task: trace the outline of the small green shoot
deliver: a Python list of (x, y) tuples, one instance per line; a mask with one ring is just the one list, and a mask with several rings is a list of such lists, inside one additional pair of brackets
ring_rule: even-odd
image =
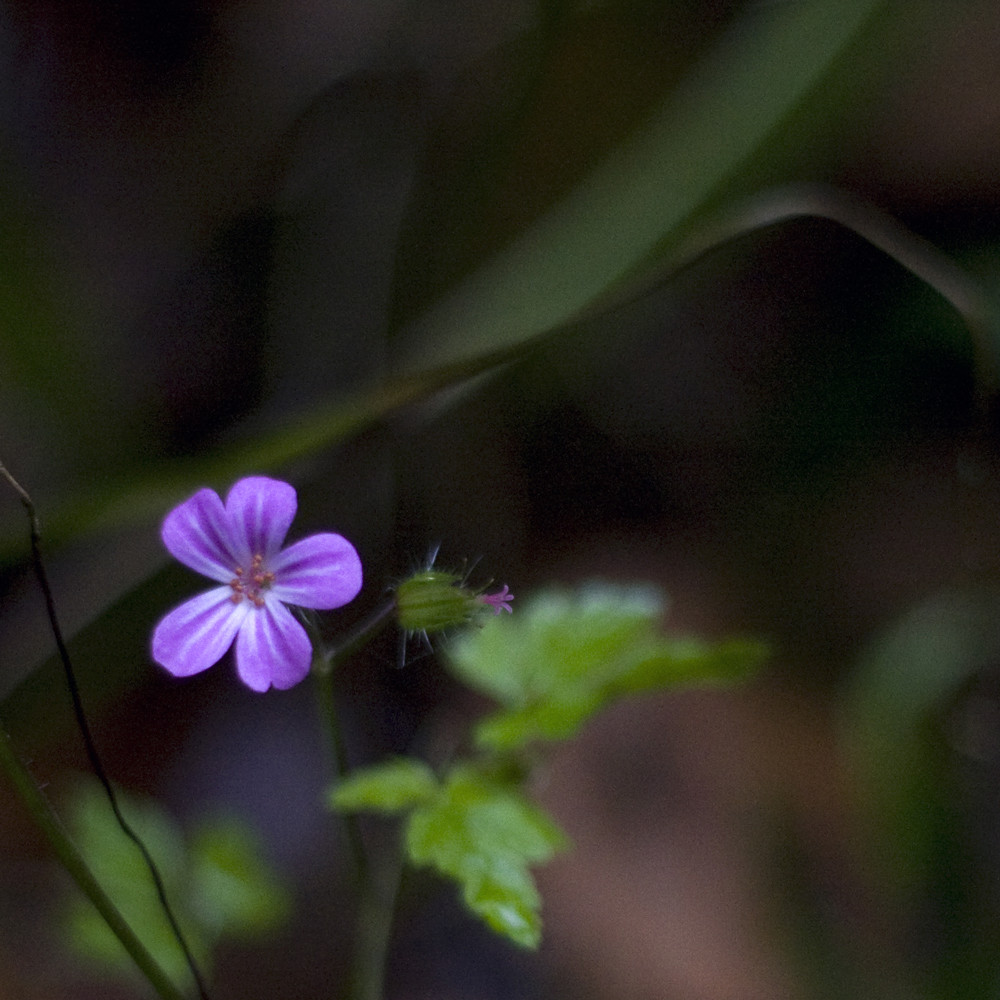
[(539, 595), (515, 616), (491, 618), (482, 628), (472, 628), (445, 647), (448, 667), (472, 688), (498, 701), (503, 708), (480, 722), (474, 731), (477, 748), (471, 759), (455, 762), (441, 779), (422, 761), (398, 758), (357, 771), (330, 791), (327, 802), (336, 811), (405, 814), (404, 842), (407, 858), (413, 865), (430, 867), (459, 884), (465, 905), (497, 933), (522, 947), (537, 948), (541, 938), (540, 897), (530, 870), (567, 846), (567, 838), (544, 812), (527, 800), (523, 787), (529, 773), (522, 751), (532, 743), (569, 738), (597, 711), (625, 695), (683, 684), (730, 682), (745, 678), (761, 663), (766, 651), (760, 643), (743, 640), (712, 642), (664, 637), (659, 630), (665, 606), (661, 593), (650, 587), (625, 588), (594, 584), (575, 593), (554, 590)]
[(405, 848), (411, 864), (430, 867), (459, 884), (465, 905), (495, 931), (519, 946), (537, 948), (541, 938), (540, 897), (529, 867), (546, 861), (568, 844), (565, 836), (544, 812), (529, 802), (515, 782), (479, 772), (473, 765), (458, 764), (441, 782), (434, 781), (427, 766), (407, 761), (395, 761), (358, 772), (331, 792), (330, 805), (345, 812), (372, 808), (385, 813), (410, 810), (405, 829)]

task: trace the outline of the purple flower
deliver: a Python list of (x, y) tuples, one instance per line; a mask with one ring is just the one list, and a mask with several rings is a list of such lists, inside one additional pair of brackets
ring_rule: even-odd
[(213, 490), (205, 488), (167, 514), (161, 530), (163, 544), (178, 561), (220, 584), (175, 608), (157, 624), (152, 641), (152, 657), (175, 676), (191, 676), (217, 663), (235, 641), (237, 673), (243, 682), (254, 691), (291, 688), (305, 677), (311, 667), (312, 648), (305, 630), (285, 605), (289, 604), (314, 609), (333, 609), (352, 601), (362, 586), (362, 566), (356, 550), (344, 537), (330, 533), (317, 534), (281, 548), (297, 508), (296, 492), (290, 484), (264, 477), (252, 477), (239, 480), (231, 489), (224, 504)]

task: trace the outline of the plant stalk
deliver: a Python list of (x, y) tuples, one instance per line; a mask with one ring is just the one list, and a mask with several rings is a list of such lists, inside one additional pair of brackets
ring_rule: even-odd
[(185, 1000), (185, 996), (173, 983), (139, 939), (113, 902), (103, 890), (70, 838), (47, 800), (13, 748), (10, 737), (5, 729), (0, 728), (0, 766), (9, 778), (18, 796), (49, 843), (60, 862), (94, 906), (153, 988), (162, 1000)]

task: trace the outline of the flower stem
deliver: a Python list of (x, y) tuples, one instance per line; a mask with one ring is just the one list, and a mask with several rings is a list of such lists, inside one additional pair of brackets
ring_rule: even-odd
[[(357, 816), (343, 811), (341, 817), (346, 841), (353, 860), (359, 901), (349, 991), (350, 1000), (381, 1000), (396, 897), (402, 866), (398, 849), (393, 851), (391, 862), (376, 867), (372, 865)], [(368, 618), (346, 639), (334, 647), (326, 647), (312, 624), (307, 621), (314, 647), (314, 666), (320, 710), (325, 723), (336, 777), (340, 781), (348, 775), (350, 766), (337, 706), (334, 677), (337, 665), (367, 645), (387, 624), (395, 608), (395, 601), (389, 601)]]
[(349, 996), (350, 1000), (382, 1000), (388, 953), (391, 940), (397, 897), (403, 869), (402, 851), (397, 838), (392, 845), (391, 853), (362, 884), (358, 912), (358, 922), (354, 944)]
[[(331, 755), (337, 780), (342, 780), (349, 772), (348, 756), (336, 702), (334, 680), (335, 666), (366, 645), (386, 625), (395, 606), (395, 602), (389, 602), (367, 619), (345, 640), (335, 647), (325, 645), (314, 621), (309, 618), (302, 619), (313, 645), (313, 672), (316, 676), (319, 706), (328, 737)], [(359, 887), (363, 889), (370, 876), (367, 854), (356, 815), (342, 813), (342, 820), (345, 837), (353, 860)]]
[(184, 995), (172, 982), (140, 940), (112, 901), (101, 887), (35, 782), (19, 758), (5, 729), (0, 728), (0, 766), (10, 780), (17, 794), (46, 838), (61, 863), (94, 906), (162, 1000), (185, 1000)]
[[(349, 769), (346, 747), (337, 709), (332, 670), (318, 671), (316, 680), (320, 711), (325, 723), (333, 763), (338, 782), (346, 776)], [(359, 886), (363, 886), (368, 880), (370, 876), (367, 854), (356, 816), (349, 813), (340, 813), (345, 839), (353, 861), (356, 876)]]

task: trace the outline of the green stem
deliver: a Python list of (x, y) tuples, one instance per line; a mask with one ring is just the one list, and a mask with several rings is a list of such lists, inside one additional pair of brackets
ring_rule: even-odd
[(162, 1000), (185, 1000), (184, 994), (177, 989), (136, 935), (110, 898), (105, 893), (68, 835), (46, 799), (16, 753), (6, 730), (0, 727), (0, 766), (9, 778), (17, 794), (46, 838), (61, 863), (94, 906)]
[[(359, 902), (352, 971), (349, 988), (349, 1000), (381, 1000), (397, 892), (402, 868), (399, 850), (394, 850), (391, 861), (375, 869), (370, 860), (357, 815), (344, 812), (341, 817), (346, 841), (354, 862)], [(306, 621), (314, 647), (313, 672), (316, 676), (317, 697), (327, 732), (335, 773), (339, 781), (348, 775), (350, 767), (336, 700), (334, 677), (336, 666), (365, 646), (388, 624), (395, 609), (395, 601), (390, 601), (360, 625), (356, 631), (335, 647), (326, 647), (312, 622)]]
[[(313, 672), (315, 676), (320, 710), (327, 733), (336, 777), (341, 781), (349, 772), (349, 762), (336, 702), (334, 675), (336, 666), (370, 642), (388, 622), (395, 607), (395, 601), (390, 601), (368, 618), (345, 640), (335, 647), (326, 646), (312, 618), (302, 618), (313, 645)], [(357, 818), (354, 814), (341, 813), (346, 841), (353, 858), (359, 886), (363, 888), (370, 876), (368, 861)]]
[[(316, 670), (316, 682), (320, 711), (325, 723), (333, 763), (338, 782), (347, 775), (349, 768), (345, 743), (336, 704), (332, 670)], [(355, 872), (359, 885), (363, 887), (368, 882), (370, 875), (367, 854), (356, 815), (350, 813), (340, 812), (346, 842), (354, 863)]]
[(377, 875), (373, 873), (362, 885), (359, 905), (357, 934), (354, 945), (353, 964), (350, 985), (350, 1000), (382, 1000), (386, 968), (398, 892), (403, 870), (401, 847), (396, 843), (389, 858), (379, 865)]

